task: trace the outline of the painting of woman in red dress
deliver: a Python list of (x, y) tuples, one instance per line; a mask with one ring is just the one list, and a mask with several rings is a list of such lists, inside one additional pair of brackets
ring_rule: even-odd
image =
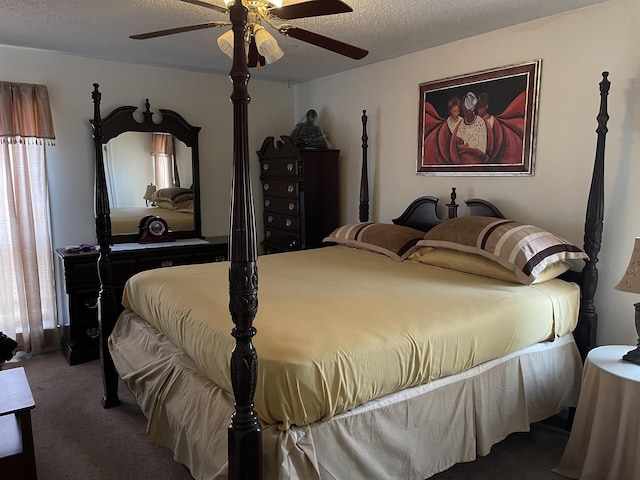
[(532, 139), (526, 137), (532, 130), (532, 106), (529, 74), (454, 86), (424, 94), (418, 172), (425, 171), (455, 173), (461, 171), (483, 174), (483, 168), (487, 171), (522, 171), (524, 160), (532, 160), (527, 154), (530, 149)]

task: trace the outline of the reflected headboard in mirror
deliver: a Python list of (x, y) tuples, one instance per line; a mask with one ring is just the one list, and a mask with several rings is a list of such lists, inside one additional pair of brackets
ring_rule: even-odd
[(156, 123), (147, 98), (141, 121), (136, 120), (134, 114), (140, 108), (133, 106), (118, 107), (102, 119), (102, 134), (99, 140), (94, 136), (97, 148), (101, 148), (104, 161), (104, 173), (108, 193), (111, 224), (111, 243), (134, 242), (138, 236), (140, 221), (148, 215), (159, 216), (166, 220), (174, 238), (190, 238), (201, 237), (198, 134), (201, 128), (190, 124), (177, 112), (165, 109), (158, 109), (161, 116)]

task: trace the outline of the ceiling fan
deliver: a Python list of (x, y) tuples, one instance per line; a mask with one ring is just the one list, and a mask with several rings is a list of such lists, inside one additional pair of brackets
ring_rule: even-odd
[[(264, 28), (263, 23), (276, 30), (282, 35), (294, 38), (354, 59), (362, 59), (367, 55), (368, 51), (322, 35), (280, 21), (352, 12), (352, 8), (340, 0), (308, 0), (304, 2), (282, 6), (282, 0), (242, 0), (243, 5), (248, 9), (247, 26), (245, 30), (245, 42), (247, 53), (247, 62), (249, 67), (258, 67), (278, 61), (284, 54), (277, 42)], [(146, 39), (186, 32), (204, 29), (228, 26), (231, 22), (221, 21), (210, 22), (140, 34), (129, 36), (133, 39)], [(231, 58), (233, 54), (233, 31), (229, 30), (218, 38), (217, 43), (221, 50)], [(229, 13), (227, 6), (236, 0), (224, 0), (225, 7), (198, 0), (179, 0), (186, 3), (192, 4), (227, 14)]]

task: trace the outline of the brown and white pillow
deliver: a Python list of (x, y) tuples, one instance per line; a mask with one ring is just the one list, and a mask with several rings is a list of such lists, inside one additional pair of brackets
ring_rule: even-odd
[(547, 267), (555, 263), (575, 259), (588, 259), (587, 253), (570, 242), (540, 228), (511, 220), (477, 216), (466, 216), (450, 220), (439, 224), (424, 235), (424, 239), (418, 242), (418, 246), (438, 247), (477, 254), (489, 259), (514, 272), (518, 281), (524, 284), (532, 284)]
[(424, 232), (410, 227), (392, 224), (365, 222), (364, 223), (348, 224), (338, 228), (322, 241), (359, 248), (383, 254), (397, 261), (401, 261), (407, 258), (416, 248), (416, 244), (424, 237)]

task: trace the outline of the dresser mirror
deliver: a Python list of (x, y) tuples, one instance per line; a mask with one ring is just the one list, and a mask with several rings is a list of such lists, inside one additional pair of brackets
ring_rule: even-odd
[(188, 238), (201, 237), (198, 136), (200, 128), (190, 125), (179, 113), (160, 108), (159, 117), (154, 119), (147, 99), (141, 120), (136, 118), (140, 113), (137, 107), (127, 106), (116, 108), (102, 120), (102, 137), (101, 144), (109, 201), (112, 237), (112, 243), (134, 242), (138, 236), (142, 219), (150, 215), (158, 216), (167, 221), (173, 238)]

